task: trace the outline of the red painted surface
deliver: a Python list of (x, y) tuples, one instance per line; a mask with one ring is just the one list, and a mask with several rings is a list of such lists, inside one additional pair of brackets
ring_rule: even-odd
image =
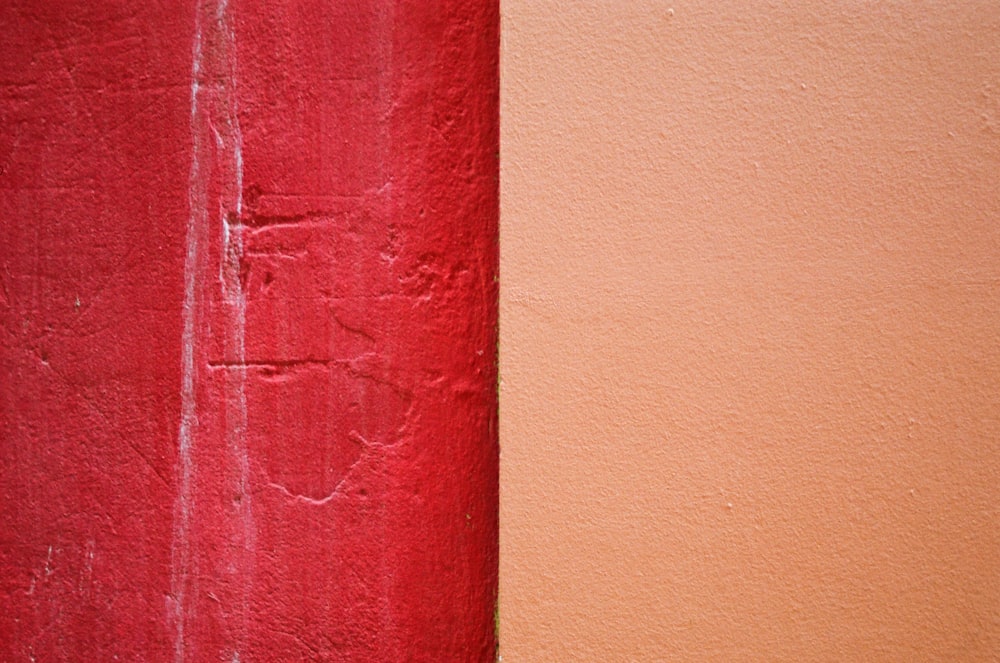
[(0, 61), (0, 437), (0, 660), (181, 660), (482, 661), (493, 657), (496, 578), (495, 301), (497, 198), (497, 8), (489, 1), (327, 3), (318, 1), (169, 3), (19, 0), (0, 8), (5, 43)]

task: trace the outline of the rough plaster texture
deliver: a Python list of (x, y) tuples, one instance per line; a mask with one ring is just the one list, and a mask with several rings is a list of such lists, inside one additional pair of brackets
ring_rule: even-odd
[(349, 2), (220, 0), (191, 2), (14, 0), (0, 10), (0, 377), (0, 661), (491, 661), (495, 640), (497, 450), (496, 445), (497, 9), (494, 3), (458, 0)]
[(505, 0), (502, 7), (501, 570), (501, 653), (504, 663), (604, 661), (998, 661), (1000, 645), (1000, 6), (992, 2), (718, 2)]

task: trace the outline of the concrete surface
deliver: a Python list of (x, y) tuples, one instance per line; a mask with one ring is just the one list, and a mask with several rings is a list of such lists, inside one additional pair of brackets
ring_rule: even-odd
[(720, 2), (504, 0), (502, 4), (501, 529), (501, 652), (504, 663), (587, 661), (1000, 661), (1000, 50), (1000, 5), (992, 2)]
[(0, 7), (0, 210), (0, 661), (492, 661), (495, 647), (497, 450), (496, 446), (497, 8), (492, 2), (205, 1), (13, 0)]

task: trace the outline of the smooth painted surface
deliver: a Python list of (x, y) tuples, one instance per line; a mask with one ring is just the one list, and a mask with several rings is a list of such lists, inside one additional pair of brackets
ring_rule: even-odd
[(13, 0), (0, 6), (0, 431), (0, 661), (493, 661), (495, 649), (497, 450), (496, 446), (497, 12), (496, 2), (373, 0), (362, 2), (219, 0)]
[(825, 3), (581, 2), (505, 0), (502, 7), (501, 652), (504, 663), (595, 661), (1000, 661), (1000, 6), (992, 2)]

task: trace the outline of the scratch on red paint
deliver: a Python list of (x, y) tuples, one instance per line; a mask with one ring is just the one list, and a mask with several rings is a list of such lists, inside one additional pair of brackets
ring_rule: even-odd
[(174, 658), (178, 663), (184, 660), (185, 624), (190, 563), (190, 518), (192, 485), (194, 468), (191, 450), (196, 425), (195, 362), (196, 347), (198, 270), (204, 238), (201, 231), (207, 211), (205, 178), (202, 173), (199, 90), (202, 62), (201, 12), (196, 10), (191, 91), (191, 113), (192, 159), (189, 182), (189, 212), (185, 252), (183, 323), (181, 354), (182, 361), (181, 414), (178, 438), (178, 488), (175, 501), (171, 569), (171, 595), (173, 604), (170, 616), (174, 630)]
[[(226, 310), (225, 321), (227, 354), (242, 363), (245, 358), (246, 298), (241, 276), (243, 253), (242, 197), (243, 179), (242, 137), (237, 116), (235, 38), (226, 0), (201, 4), (196, 8), (191, 91), (192, 160), (189, 183), (189, 215), (186, 244), (182, 345), (181, 423), (179, 433), (178, 489), (175, 506), (171, 577), (172, 613), (175, 661), (184, 661), (187, 650), (185, 627), (194, 610), (188, 602), (193, 590), (191, 526), (198, 422), (197, 377), (203, 360), (199, 334), (202, 324), (200, 308), (208, 231), (213, 213), (218, 215), (222, 249), (219, 267), (220, 289)], [(236, 370), (226, 376), (225, 403), (226, 441), (237, 470), (234, 505), (238, 522), (232, 543), (240, 559), (232, 560), (240, 587), (239, 633), (232, 660), (239, 660), (239, 651), (248, 629), (250, 584), (252, 573), (255, 530), (249, 489), (249, 465), (246, 442), (247, 412), (245, 389), (246, 370)], [(210, 137), (216, 142), (216, 160), (207, 162), (206, 143)], [(213, 174), (219, 178), (220, 186), (217, 200), (209, 201)]]

